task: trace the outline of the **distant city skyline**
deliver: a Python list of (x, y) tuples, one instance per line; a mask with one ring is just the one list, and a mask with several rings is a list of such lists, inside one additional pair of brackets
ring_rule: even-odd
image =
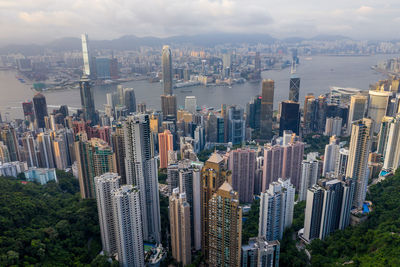
[[(210, 0), (188, 1), (176, 0), (165, 2), (152, 0), (144, 2), (140, 1), (89, 1), (85, 2), (77, 1), (61, 1), (53, 2), (46, 0), (40, 0), (32, 2), (25, 0), (15, 2), (4, 0), (0, 0), (0, 15), (1, 19), (0, 28), (3, 38), (0, 45), (31, 42), (40, 43), (66, 36), (79, 36), (83, 31), (91, 35), (93, 39), (110, 39), (130, 34), (141, 36), (155, 36), (160, 37), (215, 32), (240, 33), (257, 33), (270, 34), (277, 38), (283, 38), (296, 36), (303, 37), (310, 37), (321, 34), (342, 35), (357, 39), (393, 39), (397, 35), (392, 26), (400, 21), (399, 11), (400, 3), (393, 0), (388, 0), (376, 2), (356, 0), (351, 2), (343, 0), (328, 3), (314, 0), (303, 2), (290, 0), (266, 2), (258, 0), (252, 0), (244, 2), (232, 0), (222, 0), (216, 1)], [(130, 25), (135, 25), (134, 30)], [(140, 5), (140, 9), (134, 8)]]

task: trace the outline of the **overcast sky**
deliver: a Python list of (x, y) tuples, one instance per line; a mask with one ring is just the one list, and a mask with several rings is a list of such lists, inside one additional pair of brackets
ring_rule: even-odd
[(28, 42), (43, 43), (61, 37), (79, 37), (82, 32), (87, 32), (91, 39), (111, 39), (130, 34), (141, 36), (155, 36), (162, 37), (174, 35), (216, 32), (231, 32), (268, 33), (277, 38), (298, 36), (303, 37), (311, 37), (318, 34), (339, 34), (358, 39), (392, 39), (400, 37), (400, 0), (239, 0), (79, 0), (0, 0), (0, 44)]

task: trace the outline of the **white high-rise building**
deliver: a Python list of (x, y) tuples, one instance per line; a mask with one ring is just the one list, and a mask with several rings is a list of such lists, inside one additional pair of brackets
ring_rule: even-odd
[(197, 100), (195, 96), (186, 96), (185, 101), (185, 110), (186, 110), (192, 113), (193, 115), (196, 111), (197, 107)]
[(161, 240), (161, 231), (160, 210), (159, 201), (158, 178), (157, 160), (152, 156), (152, 143), (149, 122), (149, 118), (147, 114), (138, 114), (140, 115), (129, 116), (125, 122), (124, 127), (125, 153), (125, 164), (127, 183), (138, 186), (140, 194), (141, 213), (143, 222), (143, 232), (144, 240), (149, 241), (153, 241), (159, 243)]
[(335, 169), (336, 162), (338, 155), (340, 147), (335, 136), (334, 136), (330, 138), (330, 143), (325, 146), (325, 152), (324, 156), (323, 169), (322, 176), (324, 176), (325, 177), (328, 172), (333, 172)]
[(342, 118), (338, 117), (331, 117), (326, 119), (326, 123), (324, 135), (327, 136), (341, 136), (342, 122)]
[(400, 115), (397, 116), (397, 117), (389, 122), (388, 130), (385, 153), (384, 156), (384, 160), (383, 169), (387, 170), (391, 170), (395, 171), (398, 167), (400, 164)]
[(89, 49), (88, 39), (88, 35), (86, 34), (82, 34), (81, 36), (82, 46), (82, 51), (83, 61), (84, 67), (83, 72), (88, 78), (91, 74), (91, 61)]
[(319, 163), (317, 160), (303, 160), (302, 165), (301, 183), (300, 185), (299, 196), (298, 201), (302, 201), (306, 200), (307, 190), (308, 189), (312, 187), (316, 183), (318, 179), (318, 175)]
[(53, 153), (52, 140), (50, 134), (46, 132), (47, 133), (43, 132), (37, 135), (37, 142), (40, 154), (40, 160), (39, 167), (46, 168), (55, 168), (54, 158)]
[(339, 151), (336, 161), (335, 166), (335, 172), (334, 170), (335, 176), (339, 179), (344, 176), (346, 175), (347, 165), (349, 154), (349, 150), (344, 148), (340, 148)]
[(269, 241), (278, 240), (282, 238), (283, 232), (285, 229), (291, 226), (293, 218), (293, 211), (294, 205), (295, 189), (288, 178), (286, 181), (279, 178), (278, 181), (270, 184), (269, 189), (261, 194), (259, 226), (259, 236), (264, 237)]
[(356, 180), (356, 187), (353, 204), (356, 207), (361, 208), (365, 199), (368, 181), (368, 157), (370, 152), (373, 127), (373, 120), (366, 118), (362, 119), (353, 123), (349, 151), (349, 155), (346, 172), (346, 177)]
[(144, 252), (141, 209), (139, 189), (130, 185), (125, 185), (112, 192), (112, 199), (114, 223), (118, 255), (118, 259), (120, 266), (127, 267), (133, 266), (138, 267), (144, 266)]
[(364, 117), (368, 101), (368, 97), (364, 95), (358, 94), (356, 95), (352, 95), (350, 101), (349, 111), (347, 125), (347, 132), (349, 136), (351, 132), (352, 122), (353, 124), (353, 122), (363, 118)]
[(96, 197), (99, 219), (100, 228), (101, 232), (101, 236), (103, 251), (107, 253), (110, 256), (117, 253), (116, 231), (115, 226), (115, 219), (113, 215), (112, 194), (113, 190), (117, 190), (120, 186), (120, 176), (116, 173), (105, 173), (105, 174), (95, 177), (95, 183)]
[(385, 91), (370, 90), (369, 93), (368, 113), (368, 117), (372, 119), (374, 122), (373, 128), (373, 132), (376, 133), (379, 131), (380, 127), (380, 122), (381, 124), (383, 118), (386, 114), (390, 96), (394, 93)]

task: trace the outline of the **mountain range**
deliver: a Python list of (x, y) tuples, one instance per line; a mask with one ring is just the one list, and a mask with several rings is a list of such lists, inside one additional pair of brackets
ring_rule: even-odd
[[(191, 45), (195, 47), (212, 47), (217, 45), (230, 44), (234, 45), (243, 43), (254, 44), (260, 43), (269, 44), (279, 40), (288, 43), (296, 43), (305, 40), (310, 40), (327, 41), (351, 39), (347, 37), (336, 35), (319, 35), (309, 39), (299, 37), (295, 37), (283, 39), (278, 39), (266, 34), (244, 34), (222, 33), (209, 33), (211, 34), (183, 35), (164, 38), (152, 37), (138, 37), (134, 35), (126, 35), (116, 39), (108, 40), (90, 40), (91, 47), (97, 49), (124, 50), (131, 50), (142, 46), (159, 47), (165, 44), (173, 45), (176, 44), (182, 45), (184, 44)], [(72, 51), (81, 49), (81, 42), (80, 38), (72, 37), (66, 37), (51, 41), (42, 45), (32, 44), (14, 44), (5, 46), (0, 48), (0, 54), (21, 53), (27, 56), (41, 54), (47, 50), (58, 51)]]

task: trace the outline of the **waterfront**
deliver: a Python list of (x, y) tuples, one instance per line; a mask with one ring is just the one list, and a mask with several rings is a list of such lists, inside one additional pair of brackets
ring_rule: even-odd
[[(380, 61), (398, 56), (399, 55), (376, 55), (359, 57), (345, 56), (314, 56), (310, 61), (302, 58), (296, 74), (301, 78), (300, 95), (300, 102), (303, 103), (305, 94), (310, 93), (317, 95), (328, 92), (330, 86), (354, 87), (367, 90), (370, 84), (384, 78), (384, 75), (369, 68)], [(247, 83), (241, 84), (236, 84), (231, 87), (223, 86), (194, 86), (185, 88), (175, 89), (179, 106), (184, 105), (184, 100), (187, 95), (196, 95), (198, 106), (218, 107), (222, 104), (238, 104), (243, 106), (254, 96), (260, 93), (261, 83)], [(0, 71), (0, 113), (9, 119), (22, 118), (22, 111), (21, 102), (32, 98), (34, 94), (29, 85), (19, 82), (15, 77), (16, 73), (12, 71)], [(150, 83), (145, 80), (125, 83), (123, 87), (131, 87), (135, 89), (137, 103), (145, 102), (149, 108), (160, 109), (160, 96), (162, 92), (162, 87), (160, 83)], [(261, 77), (275, 80), (274, 110), (278, 108), (278, 103), (288, 98), (289, 77), (290, 77), (289, 69), (265, 71)], [(60, 91), (44, 92), (50, 111), (55, 107), (64, 104), (72, 108), (80, 108), (80, 95), (78, 89), (68, 89)], [(95, 87), (94, 94), (96, 108), (102, 110), (106, 100), (106, 93), (117, 90), (115, 85)]]

